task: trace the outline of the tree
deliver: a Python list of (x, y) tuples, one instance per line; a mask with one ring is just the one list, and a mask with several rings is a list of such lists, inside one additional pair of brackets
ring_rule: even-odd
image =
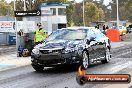
[(74, 23), (76, 26), (80, 26), (83, 25), (83, 14), (82, 14), (83, 12), (82, 7), (82, 3), (76, 3), (75, 5), (75, 9), (73, 15), (73, 19)]
[[(132, 18), (131, 20), (132, 14), (129, 13), (132, 13), (132, 0), (120, 0), (119, 3), (119, 19), (122, 20), (128, 20), (132, 22)], [(116, 5), (116, 0), (112, 0), (112, 3), (111, 1), (110, 5), (112, 9), (112, 13), (111, 16), (112, 14), (114, 19), (112, 20), (116, 20), (116, 14), (114, 13), (117, 13), (116, 8), (117, 8)]]
[(31, 3), (33, 3), (32, 8), (34, 10), (40, 9), (39, 8), (42, 3), (46, 3), (46, 0), (35, 0)]
[[(33, 10), (33, 0), (25, 0), (26, 4), (26, 9), (29, 11)], [(38, 0), (38, 1), (39, 1), (40, 0)]]
[[(23, 11), (24, 9), (24, 4), (23, 0), (16, 0), (16, 5), (15, 3), (16, 9), (16, 11)], [(10, 4), (13, 8), (14, 6), (14, 2), (13, 0)]]
[(71, 1), (65, 0), (47, 0), (47, 2), (46, 0), (47, 4), (68, 4), (68, 6), (66, 10), (67, 19), (68, 23), (68, 26), (73, 26), (74, 25), (74, 21), (73, 16), (75, 9), (75, 0)]
[(85, 5), (85, 22), (88, 27), (89, 23), (90, 22), (94, 22), (103, 20), (104, 16), (104, 12), (103, 12), (102, 8), (98, 8), (97, 5), (91, 2), (87, 2)]
[(74, 3), (75, 1), (72, 2), (70, 1), (65, 2), (69, 5), (66, 10), (67, 20), (68, 22), (68, 26), (73, 26), (75, 24), (73, 16), (75, 15), (73, 15), (75, 11), (75, 4)]
[(8, 15), (9, 17), (9, 15), (13, 15), (13, 7), (7, 3), (6, 2), (5, 0), (1, 0), (0, 3), (0, 16), (4, 16)]
[[(98, 21), (106, 20), (106, 17), (108, 17), (104, 15), (108, 14), (106, 12), (108, 11), (107, 6), (106, 6), (103, 4), (104, 0), (99, 0), (101, 1), (97, 0), (98, 1), (94, 0), (85, 0), (84, 4), (85, 2), (85, 22), (87, 27), (89, 24), (89, 22)], [(73, 15), (75, 25), (79, 25), (77, 26), (83, 25), (83, 2), (79, 3), (77, 3), (75, 4), (75, 8), (74, 17)]]
[[(40, 8), (38, 7), (47, 0), (25, 0), (26, 4), (26, 11), (36, 10)], [(16, 0), (16, 10), (19, 11), (24, 11), (24, 1), (22, 0)], [(10, 4), (12, 6), (14, 6), (13, 2), (14, 4), (13, 0)]]
[(68, 0), (47, 0), (46, 3), (49, 4), (53, 3), (54, 4), (58, 4), (62, 3), (63, 4), (68, 2)]

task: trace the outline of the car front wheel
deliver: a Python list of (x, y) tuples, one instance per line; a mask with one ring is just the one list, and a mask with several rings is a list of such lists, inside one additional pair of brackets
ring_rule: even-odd
[(101, 61), (103, 64), (104, 64), (109, 62), (111, 58), (110, 49), (108, 47), (105, 52), (105, 59)]
[(42, 72), (44, 69), (44, 67), (39, 65), (32, 65), (33, 68), (38, 72)]
[(83, 56), (82, 61), (82, 67), (85, 69), (89, 68), (88, 67), (89, 61), (89, 59), (87, 51), (84, 51), (82, 55)]

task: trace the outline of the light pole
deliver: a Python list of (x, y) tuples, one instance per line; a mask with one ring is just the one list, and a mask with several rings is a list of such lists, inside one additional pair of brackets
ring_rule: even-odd
[(24, 11), (26, 11), (26, 1), (24, 0)]
[(117, 6), (117, 29), (119, 29), (119, 12), (118, 8), (119, 4), (118, 6), (118, 0), (116, 0)]
[(85, 26), (85, 0), (83, 0), (83, 26)]
[[(27, 23), (26, 25), (27, 21), (26, 23), (27, 19), (26, 17), (23, 17), (24, 24), (24, 28), (25, 32), (28, 32), (27, 27)], [(24, 11), (26, 11), (26, 2), (27, 1), (23, 0), (24, 2)]]
[[(15, 27), (16, 37), (16, 52), (18, 50), (18, 46), (17, 45), (18, 45), (17, 32), (17, 21), (15, 16)], [(16, 1), (14, 0), (14, 11), (16, 11)]]

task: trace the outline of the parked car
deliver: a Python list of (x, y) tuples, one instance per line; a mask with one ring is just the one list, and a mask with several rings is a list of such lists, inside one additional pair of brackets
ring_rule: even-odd
[(127, 28), (127, 33), (131, 33), (132, 31), (132, 25), (129, 25)]
[(53, 66), (65, 64), (72, 64), (76, 63), (77, 64), (81, 64), (84, 69), (88, 69), (86, 68), (91, 64), (98, 62), (96, 61), (100, 61), (103, 63), (108, 63), (111, 57), (110, 50), (111, 48), (109, 39), (99, 30), (95, 29), (90, 29), (86, 27), (82, 27), (84, 28), (69, 28), (68, 30), (68, 28), (57, 30), (50, 35), (42, 44), (36, 45), (32, 51), (31, 56), (32, 67), (37, 71), (42, 71), (44, 68), (45, 67)]
[(125, 35), (127, 32), (127, 31), (126, 27), (120, 25), (119, 27), (119, 31), (121, 36)]

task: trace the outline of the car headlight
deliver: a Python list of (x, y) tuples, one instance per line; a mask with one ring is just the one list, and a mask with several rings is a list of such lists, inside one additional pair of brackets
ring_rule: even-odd
[(75, 51), (75, 49), (70, 47), (66, 47), (63, 51), (62, 53), (69, 53)]
[(39, 54), (39, 49), (38, 48), (34, 48), (32, 51), (33, 54)]
[(70, 47), (66, 47), (68, 48), (65, 48), (65, 53), (67, 53), (71, 52), (71, 48)]

